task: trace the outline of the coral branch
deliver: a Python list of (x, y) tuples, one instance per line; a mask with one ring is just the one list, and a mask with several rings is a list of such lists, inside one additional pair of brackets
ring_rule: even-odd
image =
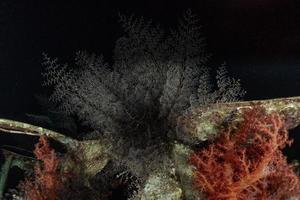
[[(48, 142), (45, 136), (41, 136), (39, 142), (35, 147), (34, 153), (37, 159), (42, 162), (36, 164), (34, 171), (34, 177), (30, 178), (27, 178), (20, 184), (25, 200), (62, 200), (60, 199), (69, 200), (74, 199), (78, 200), (83, 199), (87, 200), (90, 199), (97, 200), (104, 199), (110, 195), (108, 194), (103, 194), (97, 191), (92, 188), (86, 187), (83, 182), (84, 178), (82, 177), (83, 175), (80, 170), (78, 171), (71, 169), (63, 167), (66, 155), (64, 155), (64, 158), (58, 157), (54, 150), (50, 147)], [(82, 165), (82, 163), (78, 162), (77, 165)]]
[(281, 151), (286, 145), (290, 145), (292, 141), (288, 139), (288, 133), (285, 124), (280, 115), (276, 113), (266, 114), (264, 110), (260, 107), (257, 107), (244, 113), (244, 120), (236, 131), (229, 128), (225, 131), (217, 138), (215, 143), (211, 144), (209, 147), (192, 154), (190, 158), (190, 162), (195, 168), (195, 186), (201, 191), (207, 194), (207, 198), (211, 200), (216, 199), (221, 200), (233, 199), (231, 200), (242, 199), (283, 199), (300, 193), (300, 182), (299, 178), (294, 172), (292, 166), (288, 164)]
[(37, 165), (35, 168), (35, 180), (31, 181), (32, 180), (26, 179), (22, 184), (22, 188), (25, 194), (25, 199), (32, 200), (57, 200), (59, 191), (63, 188), (63, 178), (58, 170), (59, 161), (60, 161), (53, 149), (51, 149), (45, 137), (42, 136), (37, 144), (34, 152), (37, 159), (42, 161), (42, 165)]

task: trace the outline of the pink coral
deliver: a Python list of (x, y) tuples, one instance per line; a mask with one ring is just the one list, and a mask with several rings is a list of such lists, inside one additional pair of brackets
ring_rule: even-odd
[(284, 122), (278, 113), (266, 114), (262, 107), (256, 107), (253, 109), (244, 112), (244, 120), (236, 131), (231, 128), (229, 128), (220, 135), (215, 142), (207, 147), (192, 154), (190, 158), (191, 164), (195, 166), (195, 177), (194, 181), (195, 185), (199, 190), (207, 195), (207, 199), (212, 200), (273, 199), (285, 199), (294, 195), (299, 195), (300, 187), (300, 182), (299, 178), (294, 172), (292, 166), (288, 164), (281, 151), (287, 144), (291, 144), (292, 141), (288, 139), (288, 133)]

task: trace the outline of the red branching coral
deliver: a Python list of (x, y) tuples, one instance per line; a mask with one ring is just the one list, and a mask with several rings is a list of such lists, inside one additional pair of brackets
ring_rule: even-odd
[[(96, 191), (91, 188), (87, 187), (83, 184), (81, 174), (71, 170), (72, 171), (65, 172), (63, 166), (63, 159), (58, 157), (54, 150), (50, 147), (46, 137), (41, 136), (39, 142), (35, 147), (34, 153), (37, 159), (42, 162), (36, 164), (34, 170), (34, 177), (30, 178), (27, 178), (20, 184), (21, 190), (24, 194), (24, 199), (27, 200), (72, 200), (74, 199), (78, 200), (82, 199), (87, 200), (89, 199), (98, 200), (104, 199), (109, 197), (109, 195), (102, 194)], [(78, 165), (82, 164), (79, 161)]]
[(229, 128), (218, 137), (215, 142), (206, 148), (192, 154), (190, 158), (190, 162), (195, 168), (195, 177), (194, 181), (195, 185), (199, 190), (207, 195), (207, 199), (212, 200), (230, 200), (261, 199), (286, 199), (294, 195), (300, 195), (300, 180), (293, 170), (293, 166), (289, 165), (286, 160), (281, 151), (287, 144), (290, 145), (292, 141), (288, 139), (288, 133), (284, 122), (278, 113), (266, 114), (263, 108), (257, 107), (251, 110), (245, 111), (244, 116), (244, 120), (240, 125), (238, 129)]
[(38, 160), (42, 161), (41, 165), (37, 165), (34, 170), (35, 172), (35, 180), (26, 179), (21, 186), (25, 194), (25, 199), (32, 200), (57, 200), (58, 198), (57, 196), (59, 191), (63, 188), (63, 180), (61, 174), (58, 169), (58, 166), (60, 161), (55, 152), (49, 145), (45, 137), (40, 137), (39, 143), (36, 146), (34, 153)]

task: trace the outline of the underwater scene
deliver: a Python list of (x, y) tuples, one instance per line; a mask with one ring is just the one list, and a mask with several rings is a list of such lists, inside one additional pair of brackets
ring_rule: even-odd
[(1, 90), (0, 119), (0, 200), (300, 200), (300, 1), (265, 0), (239, 1), (189, 0), (185, 1), (171, 0), (118, 1), (112, 0), (64, 2), (30, 0), (26, 1), (2, 0), (0, 4), (0, 71)]

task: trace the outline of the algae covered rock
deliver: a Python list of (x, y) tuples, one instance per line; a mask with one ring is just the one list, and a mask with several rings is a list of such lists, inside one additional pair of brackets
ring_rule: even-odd
[(138, 198), (142, 200), (178, 200), (182, 199), (182, 190), (180, 187), (179, 183), (173, 178), (167, 175), (163, 174), (155, 174), (150, 176), (141, 192), (141, 193)]
[(189, 164), (188, 159), (192, 151), (188, 146), (181, 144), (175, 143), (174, 145), (173, 152), (175, 167), (175, 171), (177, 175), (179, 178), (180, 185), (183, 191), (183, 193), (184, 199), (189, 200), (200, 200), (201, 198), (201, 194), (199, 194), (198, 190), (197, 192), (193, 186), (193, 169), (191, 165)]

